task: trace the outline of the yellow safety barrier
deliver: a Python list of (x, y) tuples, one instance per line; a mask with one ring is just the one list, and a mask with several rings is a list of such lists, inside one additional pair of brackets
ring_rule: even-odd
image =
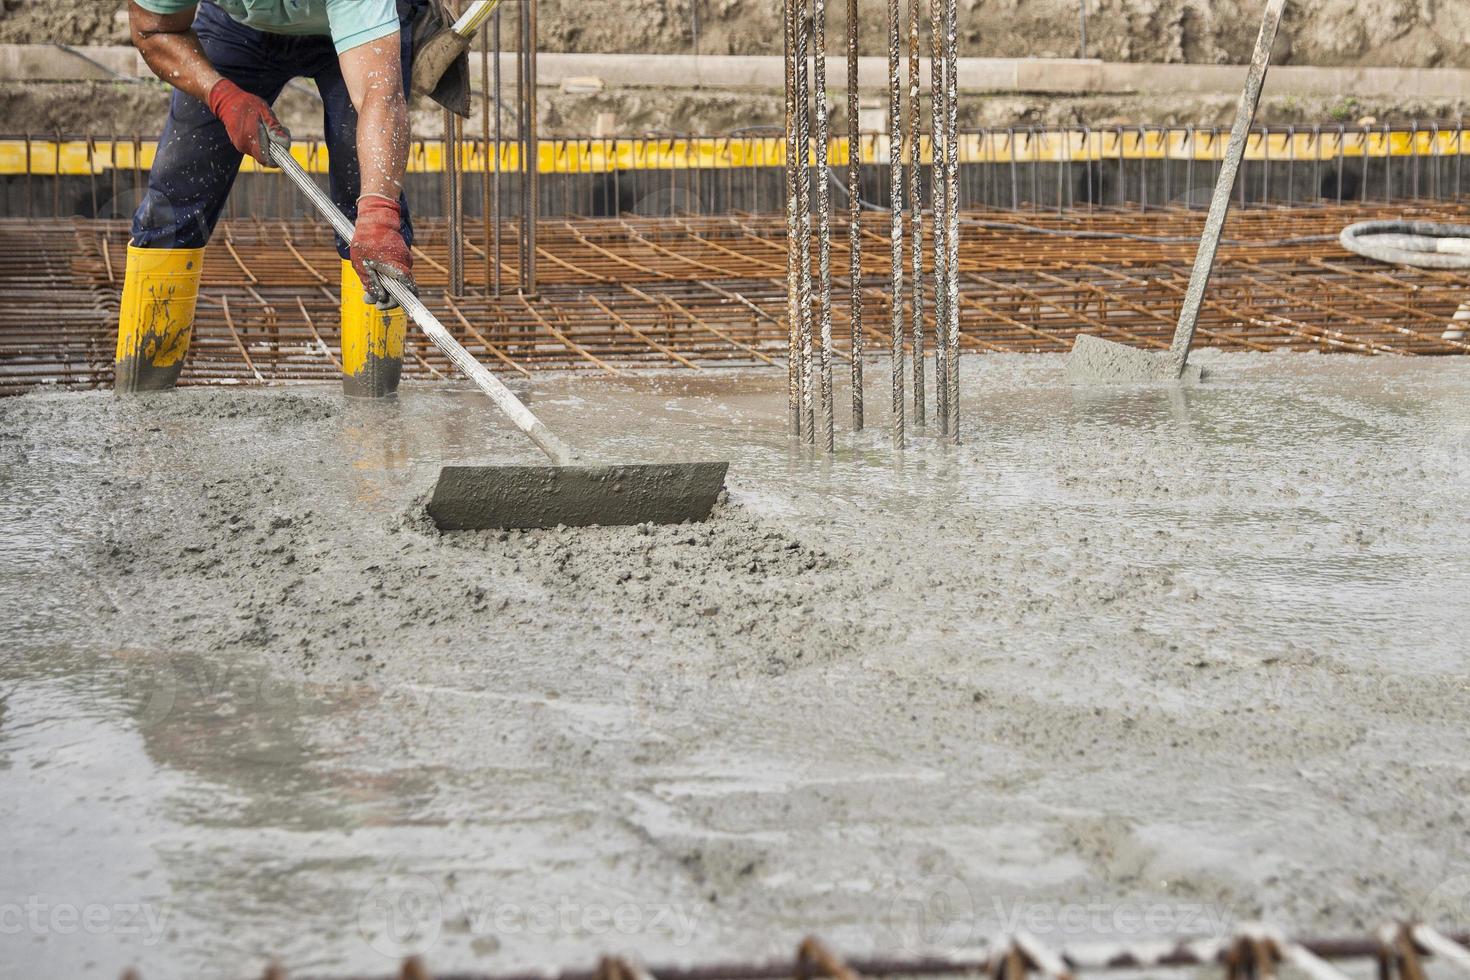
[[(995, 130), (960, 134), (962, 163), (1032, 163), (1064, 161), (1166, 159), (1211, 161), (1221, 158), (1229, 131), (1212, 130), (1114, 128), (1097, 130)], [(544, 174), (580, 174), (643, 170), (781, 167), (787, 162), (784, 137), (602, 138), (542, 140), (538, 146), (537, 170)], [(1252, 133), (1246, 151), (1246, 160), (1269, 160), (1457, 156), (1466, 153), (1467, 143), (1463, 130), (1335, 130)], [(0, 175), (90, 175), (116, 170), (149, 170), (156, 151), (156, 141), (56, 140), (0, 138)], [(519, 147), (515, 142), (502, 142), (487, 152), (481, 142), (467, 141), (458, 148), (465, 173), (522, 171)], [(439, 173), (445, 169), (446, 149), (442, 141), (417, 141), (410, 150), (409, 173)], [(298, 142), (291, 152), (309, 173), (327, 173), (329, 156), (324, 142)], [(879, 165), (889, 160), (890, 140), (876, 133), (860, 140), (862, 162)], [(826, 154), (830, 165), (845, 165), (850, 157), (847, 139), (835, 139)], [(919, 146), (925, 163), (933, 159), (927, 137)], [(247, 157), (241, 172), (256, 172), (263, 169)], [(808, 159), (814, 165), (819, 157), (814, 145)]]

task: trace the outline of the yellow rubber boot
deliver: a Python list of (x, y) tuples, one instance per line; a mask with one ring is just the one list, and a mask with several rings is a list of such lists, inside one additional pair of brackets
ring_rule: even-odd
[(393, 395), (398, 389), (401, 373), (407, 316), (401, 308), (385, 313), (364, 299), (365, 288), (351, 263), (345, 259), (342, 263), (341, 290), (341, 343), (345, 394), (351, 397), (378, 398)]
[(115, 392), (126, 393), (167, 390), (176, 384), (190, 346), (203, 263), (204, 249), (142, 249), (129, 246), (120, 314), (115, 366)]

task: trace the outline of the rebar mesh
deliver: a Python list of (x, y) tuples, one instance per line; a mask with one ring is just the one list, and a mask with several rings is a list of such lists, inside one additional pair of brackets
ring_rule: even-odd
[[(657, 367), (687, 370), (784, 364), (788, 353), (785, 221), (777, 215), (542, 220), (539, 295), (490, 297), (472, 281), (465, 297), (448, 299), (447, 243), (442, 223), (424, 223), (417, 272), (431, 306), (472, 352), (494, 368), (518, 372), (552, 369), (610, 371)], [(1162, 351), (1169, 345), (1203, 218), (1201, 211), (1169, 209), (1145, 213), (1106, 211), (1052, 213), (964, 212), (959, 275), (960, 346), (967, 351), (1067, 351), (1080, 331)], [(1470, 208), (1430, 202), (1416, 206), (1248, 210), (1232, 215), (1199, 331), (1199, 344), (1234, 350), (1308, 350), (1417, 355), (1466, 353), (1470, 344), (1439, 337), (1470, 290), (1467, 275), (1381, 266), (1340, 249), (1334, 237), (1349, 222), (1380, 217), (1466, 222)], [(224, 222), (208, 250), (194, 343), (182, 383), (335, 380), (339, 371), (337, 256), (329, 233), (317, 223), (237, 220)], [(13, 394), (40, 384), (110, 386), (127, 231), (121, 222), (0, 220), (0, 393)], [(887, 213), (864, 214), (862, 260), (865, 282), (883, 283), (888, 273)], [(862, 287), (862, 327), (869, 351), (886, 351), (892, 310), (885, 288)], [(449, 378), (452, 369), (430, 344), (411, 337), (404, 373), (416, 379)], [(850, 359), (850, 309), (834, 303), (834, 356)], [(831, 240), (833, 275), (850, 267), (846, 235)], [(933, 335), (933, 276), (926, 274), (928, 331)], [(465, 248), (482, 260), (486, 243), (472, 237)], [(510, 249), (503, 281), (518, 281)]]

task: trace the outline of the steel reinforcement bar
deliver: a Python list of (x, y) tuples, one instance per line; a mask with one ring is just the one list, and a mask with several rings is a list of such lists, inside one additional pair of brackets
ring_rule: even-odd
[[(728, 366), (785, 367), (789, 355), (786, 222), (778, 216), (726, 215), (541, 221), (539, 294), (495, 296), (474, 281), (463, 296), (448, 297), (447, 240), (442, 222), (422, 226), (417, 271), (429, 304), (476, 356), (497, 369), (528, 373), (545, 369), (612, 372), (646, 368), (705, 370)], [(965, 351), (1065, 352), (1083, 331), (1161, 351), (1169, 344), (1203, 215), (1197, 211), (1170, 209), (1147, 212), (964, 212), (957, 278), (958, 346)], [(1345, 224), (1378, 216), (1467, 223), (1470, 209), (1430, 201), (1420, 206), (1246, 210), (1231, 217), (1212, 289), (1200, 319), (1200, 344), (1232, 350), (1300, 350), (1442, 356), (1470, 352), (1470, 344), (1439, 336), (1470, 291), (1470, 275), (1381, 266), (1340, 249), (1335, 236)], [(183, 384), (336, 380), (340, 359), (336, 253), (325, 227), (310, 222), (235, 220), (223, 222), (207, 253), (194, 342)], [(15, 394), (39, 385), (110, 386), (127, 232), (121, 222), (0, 220), (0, 394)], [(867, 212), (860, 223), (859, 327), (865, 358), (889, 355), (892, 315), (887, 213)], [(433, 346), (410, 339), (405, 373), (409, 378), (432, 380), (454, 375)], [(832, 356), (851, 363), (852, 308), (833, 302)], [(829, 242), (834, 285), (845, 291), (852, 257), (848, 234), (833, 235)], [(928, 335), (936, 336), (932, 262), (925, 267), (923, 309)], [(483, 263), (488, 249), (472, 226), (466, 258)], [(502, 283), (516, 283), (515, 249), (506, 249)]]
[[(1440, 962), (1459, 976), (1470, 976), (1470, 936), (1447, 934), (1425, 924), (1397, 923), (1385, 926), (1374, 935), (1332, 939), (1294, 939), (1267, 925), (1250, 925), (1223, 939), (1190, 939), (1051, 948), (1026, 932), (1014, 932), (973, 953), (936, 957), (873, 957), (844, 959), (814, 936), (801, 941), (793, 959), (689, 966), (648, 967), (622, 957), (604, 956), (594, 968), (505, 974), (466, 972), (432, 974), (420, 956), (404, 960), (396, 980), (570, 980), (833, 980), (861, 980), (865, 978), (982, 977), (994, 980), (1026, 980), (1033, 975), (1048, 980), (1074, 980), (1083, 973), (1119, 970), (1214, 968), (1222, 970), (1225, 980), (1274, 980), (1284, 966), (1311, 980), (1350, 980), (1336, 963), (1357, 960), (1376, 964), (1378, 980), (1425, 980), (1425, 960)], [(263, 972), (263, 980), (288, 980), (285, 968), (274, 963)], [(316, 980), (395, 980), (382, 974), (375, 977), (320, 977)], [(127, 970), (122, 980), (144, 980), (138, 972)]]

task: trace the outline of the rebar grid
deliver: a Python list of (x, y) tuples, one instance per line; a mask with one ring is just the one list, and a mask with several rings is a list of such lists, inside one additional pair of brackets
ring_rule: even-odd
[[(619, 956), (603, 956), (594, 969), (498, 974), (460, 972), (440, 975), (442, 980), (862, 980), (866, 978), (972, 977), (993, 980), (1075, 980), (1082, 973), (1122, 970), (1219, 968), (1227, 980), (1276, 980), (1284, 967), (1311, 980), (1348, 980), (1349, 975), (1335, 964), (1342, 961), (1366, 961), (1376, 964), (1379, 980), (1426, 980), (1425, 961), (1434, 961), (1461, 975), (1470, 974), (1470, 936), (1442, 932), (1428, 925), (1408, 922), (1388, 924), (1373, 935), (1322, 939), (1294, 939), (1266, 925), (1247, 925), (1232, 936), (1219, 939), (1201, 938), (1052, 948), (1027, 932), (1017, 931), (989, 943), (978, 952), (939, 956), (842, 958), (814, 935), (801, 941), (792, 959), (700, 965), (646, 966)], [(342, 977), (335, 980), (434, 980), (423, 958), (416, 955), (405, 960), (394, 977)], [(287, 980), (287, 971), (275, 962), (266, 968), (261, 980)], [(143, 980), (135, 970), (127, 970), (122, 980)]]
[[(447, 240), (442, 223), (422, 222), (416, 270), (429, 304), (471, 351), (496, 370), (704, 370), (726, 366), (783, 366), (789, 354), (785, 226), (776, 215), (541, 220), (541, 292), (536, 298), (494, 297), (473, 281), (462, 298), (448, 298)], [(1198, 210), (1149, 212), (964, 213), (957, 282), (958, 342), (963, 351), (1066, 352), (1080, 331), (1159, 351), (1169, 347), (1203, 218)], [(1199, 327), (1199, 344), (1234, 350), (1301, 350), (1416, 355), (1464, 354), (1470, 344), (1439, 337), (1470, 291), (1470, 275), (1378, 265), (1339, 248), (1334, 236), (1348, 222), (1382, 217), (1465, 223), (1470, 208), (1428, 203), (1418, 207), (1247, 210), (1231, 216)], [(337, 258), (330, 232), (316, 222), (236, 220), (222, 223), (207, 254), (193, 346), (181, 383), (335, 380), (339, 377)], [(0, 220), (0, 394), (15, 394), (41, 384), (110, 386), (127, 236), (122, 222)], [(863, 279), (879, 284), (889, 273), (886, 211), (865, 213), (860, 224)], [(886, 288), (864, 286), (860, 298), (866, 347), (886, 358), (892, 305)], [(405, 370), (409, 379), (448, 379), (454, 372), (433, 346), (410, 333)], [(835, 307), (834, 358), (850, 360), (850, 310)], [(848, 268), (850, 245), (839, 236), (832, 240), (832, 268)], [(938, 329), (932, 298), (925, 311), (932, 337)], [(513, 255), (507, 255), (506, 276), (518, 280)], [(478, 253), (485, 244), (472, 236), (466, 247)]]

